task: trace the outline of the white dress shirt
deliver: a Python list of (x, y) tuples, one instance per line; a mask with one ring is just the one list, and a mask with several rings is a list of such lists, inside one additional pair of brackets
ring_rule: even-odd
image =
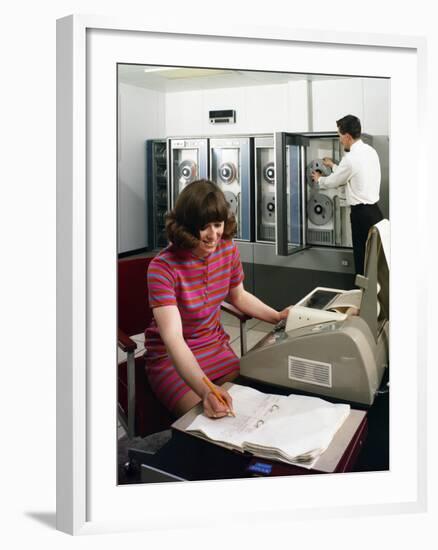
[(365, 204), (374, 204), (379, 200), (379, 196), (381, 175), (379, 158), (375, 150), (370, 146), (359, 139), (351, 147), (350, 151), (344, 155), (339, 165), (334, 165), (332, 174), (325, 177), (321, 176), (318, 181), (319, 189), (326, 189), (336, 188), (346, 184), (346, 201), (348, 205)]

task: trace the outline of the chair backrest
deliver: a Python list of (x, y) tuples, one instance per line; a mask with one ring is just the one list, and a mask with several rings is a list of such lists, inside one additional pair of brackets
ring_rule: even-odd
[(140, 258), (132, 258), (120, 259), (118, 262), (118, 327), (129, 336), (143, 332), (151, 322), (152, 318), (152, 311), (149, 306), (147, 284), (147, 270), (152, 257), (142, 257)]
[[(118, 326), (127, 336), (143, 333), (152, 320), (152, 311), (149, 306), (147, 286), (147, 269), (152, 258), (127, 258), (118, 260)], [(131, 373), (131, 381), (135, 390), (135, 422), (134, 433), (130, 436), (137, 435), (143, 437), (169, 428), (174, 420), (174, 418), (157, 399), (149, 385), (145, 369), (144, 357), (136, 357), (134, 380)], [(121, 409), (126, 415), (128, 410), (128, 371), (126, 362), (119, 364), (118, 377), (118, 402)]]

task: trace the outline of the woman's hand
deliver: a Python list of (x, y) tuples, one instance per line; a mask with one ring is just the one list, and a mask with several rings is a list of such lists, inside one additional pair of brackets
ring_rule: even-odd
[(279, 312), (278, 313), (278, 320), (277, 322), (287, 319), (289, 312), (289, 310), (294, 306), (288, 306), (288, 307)]
[(219, 386), (215, 385), (215, 389), (222, 397), (226, 403), (226, 405), (222, 404), (221, 402), (214, 394), (211, 390), (204, 395), (202, 403), (203, 403), (204, 413), (207, 417), (214, 418), (221, 418), (228, 415), (232, 410), (232, 399), (228, 392)]

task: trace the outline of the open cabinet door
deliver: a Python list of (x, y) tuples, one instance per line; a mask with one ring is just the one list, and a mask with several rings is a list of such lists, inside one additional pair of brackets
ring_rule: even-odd
[(306, 233), (305, 176), (305, 148), (308, 143), (308, 139), (302, 135), (279, 132), (274, 137), (276, 185), (276, 254), (283, 256), (289, 256), (307, 248)]

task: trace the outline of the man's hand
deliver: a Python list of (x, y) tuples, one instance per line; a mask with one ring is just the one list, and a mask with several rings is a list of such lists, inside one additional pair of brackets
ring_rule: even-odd
[(328, 167), (332, 169), (335, 164), (332, 158), (328, 157), (325, 157), (321, 160), (323, 160), (323, 164)]
[(315, 170), (311, 172), (312, 181), (316, 183), (318, 183), (319, 179), (320, 178), (322, 174), (320, 170)]

